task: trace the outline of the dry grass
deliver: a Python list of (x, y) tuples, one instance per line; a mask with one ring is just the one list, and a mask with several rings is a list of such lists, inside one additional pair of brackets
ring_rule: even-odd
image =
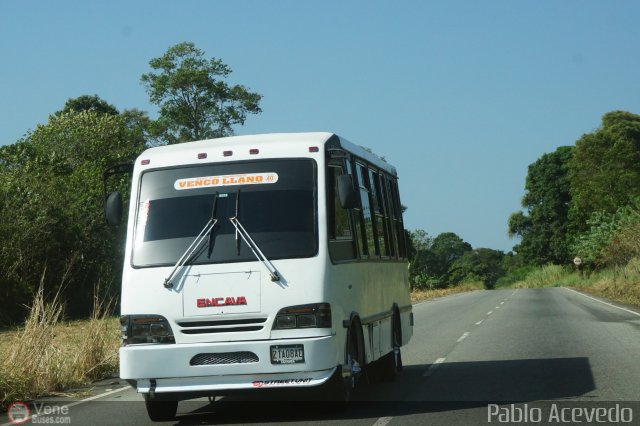
[(640, 259), (634, 257), (625, 267), (604, 271), (589, 278), (580, 280), (574, 283), (573, 286), (586, 292), (626, 304), (640, 306)]
[(411, 298), (413, 303), (445, 296), (458, 293), (478, 290), (482, 290), (485, 288), (483, 284), (474, 282), (472, 283), (465, 283), (455, 287), (447, 288), (443, 289), (421, 290), (414, 290), (411, 294)]
[(43, 395), (60, 394), (66, 389), (88, 383), (94, 380), (105, 377), (117, 371), (117, 352), (119, 345), (119, 333), (118, 320), (109, 316), (111, 312), (111, 304), (95, 301), (93, 315), (89, 320), (69, 322), (62, 322), (63, 306), (57, 294), (51, 301), (45, 301), (42, 286), (34, 297), (29, 316), (23, 327), (16, 330), (3, 332), (0, 339), (0, 405), (5, 406), (16, 400), (31, 400)]
[(578, 286), (577, 288), (597, 296), (601, 296), (608, 299), (631, 305), (640, 306), (640, 283), (636, 283), (632, 285), (616, 282), (609, 279), (604, 279), (591, 286)]
[(512, 287), (519, 288), (531, 288), (554, 287), (560, 286), (571, 287), (618, 302), (631, 305), (640, 306), (640, 259), (632, 258), (626, 266), (607, 269), (589, 274), (580, 275), (576, 272), (557, 266), (546, 266), (532, 272), (522, 281), (513, 284)]
[(518, 288), (536, 288), (551, 287), (559, 285), (571, 274), (563, 267), (558, 265), (545, 265), (538, 269), (536, 269), (529, 273), (524, 280), (513, 284), (513, 287)]

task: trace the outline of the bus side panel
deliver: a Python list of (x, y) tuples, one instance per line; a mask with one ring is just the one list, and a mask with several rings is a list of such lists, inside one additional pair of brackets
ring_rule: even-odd
[[(362, 324), (362, 335), (364, 339), (366, 362), (373, 362), (392, 350), (391, 336), (392, 312), (394, 303), (399, 307), (410, 307), (411, 303), (409, 294), (406, 264), (402, 262), (386, 261), (378, 261), (372, 262), (362, 261), (330, 265), (327, 274), (328, 292), (332, 305), (332, 313), (337, 330), (343, 320), (349, 320), (352, 313), (358, 314)], [(401, 313), (403, 344), (409, 343), (412, 333), (409, 317), (410, 310), (406, 310), (406, 316)]]

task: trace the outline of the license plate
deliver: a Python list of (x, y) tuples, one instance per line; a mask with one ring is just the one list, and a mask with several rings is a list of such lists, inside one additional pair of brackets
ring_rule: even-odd
[(271, 364), (288, 364), (303, 363), (305, 362), (304, 355), (304, 348), (301, 344), (299, 345), (279, 345), (270, 347), (271, 357)]

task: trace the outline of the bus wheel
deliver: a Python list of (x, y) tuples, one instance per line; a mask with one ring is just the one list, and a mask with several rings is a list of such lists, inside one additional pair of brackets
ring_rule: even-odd
[(395, 380), (397, 373), (402, 370), (401, 345), (401, 331), (399, 318), (395, 314), (392, 327), (392, 351), (387, 354), (379, 360), (380, 376), (383, 381), (391, 381)]
[(146, 399), (145, 402), (147, 411), (149, 418), (153, 421), (166, 421), (174, 419), (176, 414), (177, 409), (178, 401), (174, 401), (152, 400)]
[(357, 324), (348, 329), (345, 345), (345, 360), (340, 371), (339, 368), (332, 378), (332, 385), (329, 390), (329, 399), (345, 407), (351, 399), (355, 390), (362, 371), (362, 365), (364, 361), (364, 350), (358, 329)]

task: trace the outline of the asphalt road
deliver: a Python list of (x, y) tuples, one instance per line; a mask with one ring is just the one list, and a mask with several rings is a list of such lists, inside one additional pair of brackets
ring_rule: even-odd
[[(565, 288), (477, 291), (421, 303), (414, 306), (415, 323), (413, 340), (402, 351), (404, 370), (393, 383), (363, 384), (354, 401), (346, 410), (333, 410), (321, 405), (300, 401), (297, 392), (222, 398), (212, 405), (205, 400), (180, 402), (176, 420), (163, 424), (268, 424), (279, 423), (315, 425), (466, 425), (502, 423), (521, 424), (548, 424), (552, 420), (597, 424), (595, 414), (613, 416), (625, 424), (640, 424), (640, 310), (611, 305)], [(95, 386), (93, 399), (46, 401), (52, 407), (67, 407), (68, 411), (39, 416), (41, 421), (65, 421), (75, 425), (151, 425), (141, 398), (121, 381), (114, 379)], [(0, 426), (8, 420), (0, 416)]]

